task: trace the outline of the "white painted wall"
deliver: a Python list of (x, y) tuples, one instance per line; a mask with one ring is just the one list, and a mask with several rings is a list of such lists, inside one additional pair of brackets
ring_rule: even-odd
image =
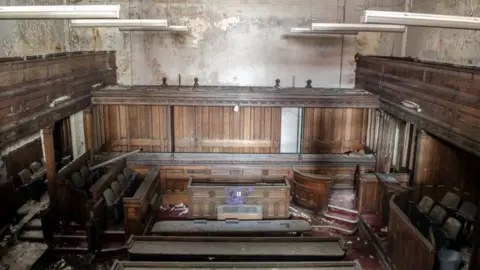
[(73, 159), (77, 158), (77, 157), (86, 152), (85, 138), (84, 127), (84, 111), (80, 111), (70, 116), (70, 128), (72, 141), (72, 145)]

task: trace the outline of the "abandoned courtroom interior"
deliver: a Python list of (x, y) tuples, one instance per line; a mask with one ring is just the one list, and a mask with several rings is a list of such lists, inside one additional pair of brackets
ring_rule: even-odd
[(25, 0), (0, 2), (0, 270), (191, 270), (195, 269), (328, 270), (480, 270), (480, 188), (480, 103), (480, 0), (169, 0)]

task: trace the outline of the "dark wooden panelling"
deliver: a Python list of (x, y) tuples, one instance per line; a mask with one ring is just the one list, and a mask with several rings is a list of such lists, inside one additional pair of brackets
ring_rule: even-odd
[(281, 108), (262, 108), (240, 107), (238, 112), (234, 112), (231, 107), (197, 107), (175, 106), (173, 111), (174, 117), (174, 136), (175, 152), (225, 152), (248, 153), (278, 153), (280, 149), (281, 117)]
[(120, 86), (108, 87), (94, 92), (92, 100), (93, 104), (114, 104), (192, 106), (224, 106), (232, 108), (236, 104), (240, 106), (251, 107), (308, 107), (343, 108), (378, 108), (379, 104), (378, 96), (372, 94), (360, 89), (331, 89), (309, 88), (285, 88), (281, 89), (265, 87), (233, 87), (211, 86), (201, 86), (194, 89), (186, 86), (182, 87), (172, 86), (153, 86)]
[[(111, 84), (116, 82), (116, 76), (115, 57), (114, 53), (100, 52), (83, 52), (78, 53), (55, 55), (44, 59), (39, 57), (24, 60), (12, 59), (0, 60), (0, 147), (35, 132), (49, 124), (67, 116), (76, 111), (85, 107), (85, 99), (88, 98), (87, 106), (90, 102), (90, 90), (103, 84)], [(67, 97), (67, 99), (60, 102), (52, 108), (51, 103), (61, 97)]]
[(169, 107), (165, 106), (110, 105), (95, 105), (93, 118), (94, 124), (94, 148), (97, 149), (105, 145), (106, 150), (112, 152), (122, 152), (131, 151), (142, 147), (144, 152), (169, 152), (171, 145), (169, 132), (170, 128), (170, 118)]
[[(420, 63), (398, 59), (393, 59), (377, 57), (365, 57), (359, 56), (357, 60), (357, 68), (356, 72), (358, 84), (371, 92), (381, 96), (381, 108), (416, 125), (418, 129), (424, 129), (470, 152), (480, 155), (480, 69), (453, 66), (444, 64)], [(422, 110), (420, 113), (400, 105), (402, 100), (409, 100), (419, 104)]]
[[(373, 71), (382, 73), (385, 75), (390, 75), (399, 79), (404, 79), (409, 82), (422, 88), (426, 91), (431, 91), (445, 97), (449, 97), (461, 100), (475, 104), (479, 97), (480, 91), (480, 69), (476, 67), (455, 66), (450, 64), (442, 63), (427, 62), (409, 59), (386, 57), (359, 56), (357, 67), (369, 69)], [(476, 100), (471, 100), (470, 97), (476, 97)], [(468, 94), (474, 94), (471, 96)]]
[(360, 214), (367, 214), (376, 213), (376, 208), (378, 204), (378, 200), (377, 196), (378, 192), (378, 180), (375, 174), (363, 174), (360, 178), (356, 188), (358, 190), (357, 194), (357, 209)]
[(435, 249), (431, 242), (422, 235), (410, 221), (408, 217), (403, 210), (402, 206), (408, 201), (408, 192), (407, 192), (394, 195), (389, 204), (390, 208), (390, 213), (389, 217), (387, 241), (388, 241), (387, 250), (388, 256), (395, 269), (401, 270), (422, 269), (433, 269), (435, 258)]
[(329, 176), (326, 175), (314, 174), (303, 172), (297, 166), (291, 170), (293, 170), (293, 174), (291, 182), (292, 194), (292, 200), (297, 204), (308, 209), (310, 209), (317, 213), (327, 206), (330, 188), (332, 180)]
[(338, 108), (305, 108), (303, 140), (303, 149), (304, 153), (344, 153), (350, 151), (364, 150), (364, 145), (367, 137), (368, 109)]
[(7, 171), (7, 178), (10, 177), (16, 178), (18, 173), (22, 170), (29, 167), (32, 163), (38, 161), (42, 160), (43, 156), (41, 141), (40, 139), (37, 139), (11, 152), (4, 157), (4, 160)]
[(473, 202), (477, 202), (479, 198), (477, 179), (480, 174), (480, 158), (447, 143), (424, 132), (420, 132), (418, 141), (419, 147), (414, 184), (417, 201), (424, 196), (429, 196), (440, 201), (447, 191), (451, 191), (455, 192), (465, 200)]

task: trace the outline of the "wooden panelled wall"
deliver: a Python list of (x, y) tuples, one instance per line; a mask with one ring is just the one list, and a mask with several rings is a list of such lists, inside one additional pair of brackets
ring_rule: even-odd
[(428, 196), (440, 201), (447, 191), (452, 191), (456, 193), (465, 200), (478, 203), (480, 194), (478, 180), (480, 173), (480, 157), (476, 156), (445, 142), (422, 131), (419, 135), (418, 143), (419, 145), (418, 152), (418, 156), (415, 168), (415, 176), (414, 183), (416, 199), (420, 199), (424, 196)]
[[(86, 107), (91, 103), (91, 89), (96, 85), (116, 83), (115, 53), (111, 52), (78, 52), (47, 55), (23, 58), (0, 58), (0, 149), (23, 137), (36, 133), (41, 129)], [(57, 99), (58, 103), (52, 104)]]
[[(357, 86), (362, 88), (381, 97), (381, 109), (386, 111), (416, 125), (418, 130), (423, 129), (441, 138), (450, 142), (467, 151), (480, 155), (480, 68), (470, 68), (434, 63), (415, 62), (402, 59), (364, 56), (359, 56), (357, 60), (356, 79)], [(420, 107), (421, 111), (410, 109), (401, 104), (405, 100), (416, 102)]]
[(305, 114), (303, 134), (303, 153), (345, 153), (345, 152), (362, 150), (366, 141), (367, 136), (368, 114), (371, 109), (355, 108), (306, 108), (304, 112)]
[[(95, 131), (94, 145), (96, 149), (105, 146), (104, 150), (110, 152), (125, 152), (140, 148), (147, 152), (187, 152), (250, 153), (280, 153), (281, 129), (281, 108), (275, 107), (240, 107), (237, 113), (230, 107), (194, 106), (127, 105), (105, 105), (101, 104), (93, 107)], [(303, 153), (344, 153), (350, 151), (364, 150), (367, 137), (367, 131), (369, 111), (374, 109), (340, 108), (304, 108)]]

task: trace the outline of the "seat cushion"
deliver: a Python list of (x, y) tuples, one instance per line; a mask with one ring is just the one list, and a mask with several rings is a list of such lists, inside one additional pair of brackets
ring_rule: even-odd
[(428, 214), (431, 210), (433, 207), (435, 203), (435, 201), (429, 197), (428, 196), (424, 196), (421, 201), (420, 201), (418, 205), (420, 212), (424, 214)]
[(123, 190), (120, 186), (120, 185), (118, 181), (115, 181), (111, 184), (111, 188), (113, 192), (117, 198), (121, 196)]
[(460, 207), (457, 213), (466, 219), (471, 222), (475, 222), (477, 211), (478, 207), (474, 204), (469, 202), (464, 202)]

